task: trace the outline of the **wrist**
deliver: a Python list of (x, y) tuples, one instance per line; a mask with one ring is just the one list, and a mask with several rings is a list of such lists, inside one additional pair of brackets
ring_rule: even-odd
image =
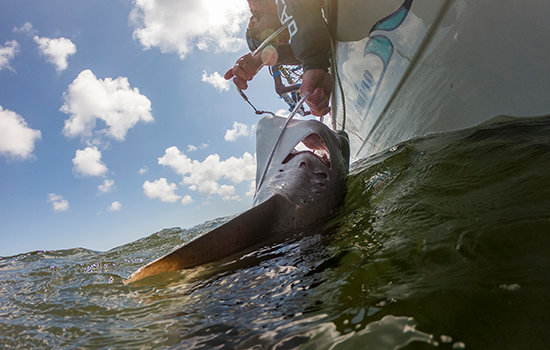
[(302, 64), (304, 72), (315, 69), (321, 69), (327, 72), (328, 72), (328, 68), (330, 67), (330, 62), (328, 58), (325, 54), (315, 54), (313, 55), (309, 55), (303, 58), (302, 60)]

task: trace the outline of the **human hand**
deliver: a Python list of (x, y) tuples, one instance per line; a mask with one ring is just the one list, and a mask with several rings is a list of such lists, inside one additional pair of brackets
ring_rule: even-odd
[(304, 73), (301, 84), (300, 91), (303, 97), (309, 92), (313, 92), (306, 101), (313, 115), (321, 117), (330, 112), (329, 101), (333, 86), (332, 76), (324, 69), (310, 69)]
[(248, 86), (247, 82), (252, 80), (262, 66), (262, 60), (260, 55), (253, 56), (251, 52), (238, 59), (234, 66), (227, 71), (224, 76), (225, 80), (230, 80), (232, 78), (236, 86), (243, 90), (246, 90)]

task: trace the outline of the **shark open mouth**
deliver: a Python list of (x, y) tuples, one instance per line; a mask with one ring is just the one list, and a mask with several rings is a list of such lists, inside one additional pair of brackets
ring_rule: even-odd
[(330, 154), (326, 145), (322, 138), (318, 134), (314, 133), (304, 138), (301, 142), (297, 144), (284, 160), (281, 164), (286, 164), (293, 158), (297, 155), (303, 153), (310, 153), (317, 157), (327, 168), (331, 168), (330, 158)]

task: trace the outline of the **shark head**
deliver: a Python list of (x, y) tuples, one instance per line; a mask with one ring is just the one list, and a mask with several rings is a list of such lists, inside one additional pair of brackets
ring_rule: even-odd
[(322, 123), (312, 120), (291, 120), (273, 153), (271, 161), (267, 162), (286, 120), (279, 117), (266, 117), (259, 122), (257, 132), (257, 172), (256, 183), (260, 184), (257, 189), (252, 208), (168, 254), (144, 266), (132, 274), (124, 283), (132, 283), (149, 276), (169, 271), (174, 271), (216, 261), (238, 253), (267, 239), (276, 238), (278, 233), (287, 233), (310, 225), (331, 214), (343, 198), (346, 178), (349, 166), (349, 141), (345, 132), (333, 132)]
[[(257, 169), (256, 182), (259, 186), (256, 191), (253, 206), (257, 206), (274, 196), (279, 196), (285, 199), (285, 205), (284, 213), (280, 214), (282, 229), (289, 229), (307, 226), (331, 214), (341, 201), (345, 191), (345, 181), (349, 166), (349, 141), (346, 132), (334, 132), (322, 123), (314, 120), (292, 120), (286, 129), (272, 156), (271, 162), (267, 165), (269, 156), (285, 122), (285, 118), (269, 116), (260, 120), (257, 130)], [(265, 171), (266, 166), (270, 167)]]

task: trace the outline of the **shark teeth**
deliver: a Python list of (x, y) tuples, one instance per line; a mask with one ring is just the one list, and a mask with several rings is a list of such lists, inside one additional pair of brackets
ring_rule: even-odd
[(299, 142), (283, 161), (283, 165), (287, 163), (293, 158), (297, 155), (301, 153), (310, 153), (317, 157), (327, 168), (331, 168), (330, 158), (330, 154), (326, 145), (322, 138), (318, 134), (314, 133), (309, 135)]

